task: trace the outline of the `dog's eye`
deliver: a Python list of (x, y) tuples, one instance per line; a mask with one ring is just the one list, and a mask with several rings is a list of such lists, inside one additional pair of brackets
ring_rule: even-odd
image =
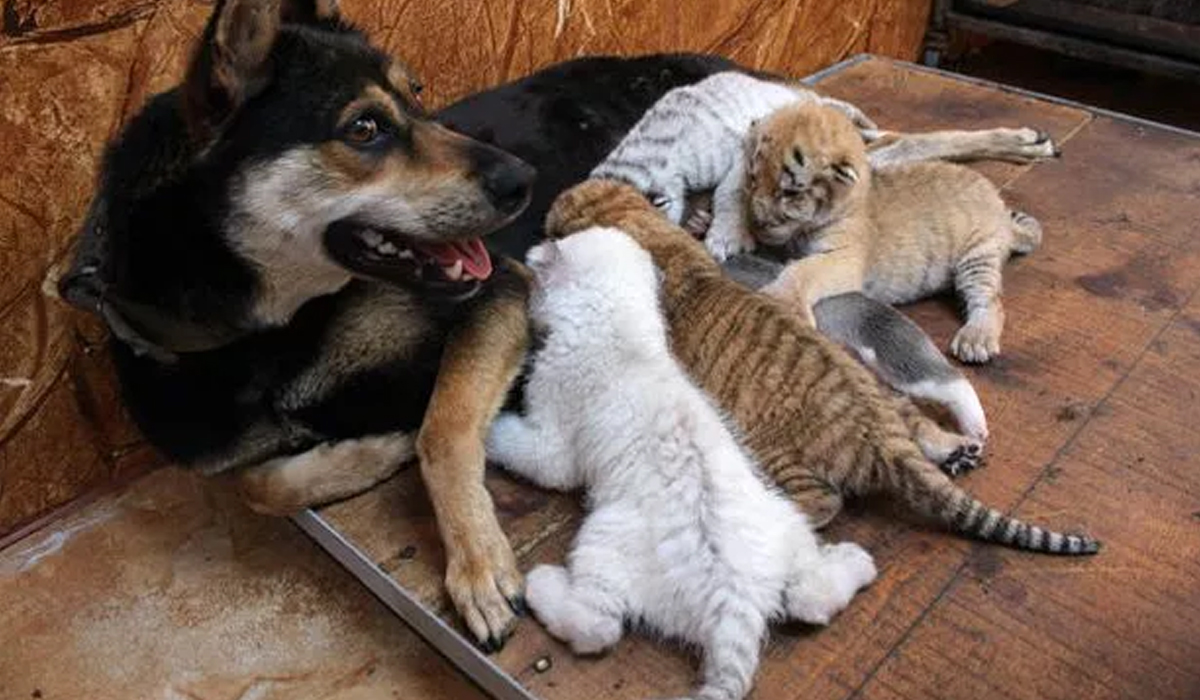
[(423, 84), (419, 82), (415, 81), (410, 81), (410, 89), (414, 96), (419, 96), (422, 92), (424, 88)]
[(348, 142), (355, 145), (367, 145), (372, 143), (378, 138), (380, 131), (378, 123), (374, 118), (367, 116), (360, 116), (348, 124), (344, 131), (344, 139)]

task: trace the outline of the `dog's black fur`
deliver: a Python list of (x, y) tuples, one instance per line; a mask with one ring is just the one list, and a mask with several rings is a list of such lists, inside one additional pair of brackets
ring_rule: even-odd
[(516, 221), (488, 237), (491, 245), (505, 254), (523, 260), (525, 252), (541, 238), (543, 220), (555, 197), (587, 176), (652, 105), (669, 90), (698, 81), (717, 72), (733, 70), (752, 72), (722, 57), (696, 54), (664, 54), (630, 58), (588, 57), (554, 65), (522, 79), (460, 100), (439, 112), (435, 117), (448, 127), (516, 155), (537, 168), (538, 174), (531, 203)]
[[(249, 102), (214, 147), (196, 143), (183, 108), (184, 93), (178, 89), (154, 97), (108, 149), (93, 206), (79, 243), (76, 263), (61, 283), (64, 298), (104, 315), (114, 333), (113, 351), (126, 404), (145, 435), (173, 461), (217, 471), (302, 451), (318, 443), (394, 431), (417, 430), (434, 384), (445, 335), (472, 309), (495, 297), (518, 293), (519, 283), (502, 262), (480, 296), (461, 302), (358, 278), (337, 292), (311, 300), (281, 327), (247, 328), (248, 308), (256, 289), (256, 270), (236, 255), (216, 233), (228, 212), (227, 187), (244, 162), (279, 152), (292, 145), (329, 138), (324, 121), (313, 117), (349, 100), (361, 75), (377, 73), (374, 51), (362, 35), (340, 22), (321, 22), (281, 35), (269, 94)], [(592, 57), (557, 65), (510, 84), (465, 98), (434, 116), (446, 126), (516, 155), (536, 167), (538, 174), (531, 203), (517, 219), (488, 238), (489, 249), (518, 259), (540, 238), (541, 222), (556, 194), (581, 180), (655, 101), (667, 90), (737, 66), (722, 58), (697, 55), (662, 55), (633, 58)], [(340, 339), (329, 332), (342, 318), (364, 312), (380, 314), (380, 332), (393, 324), (384, 314), (410, 313), (430, 329), (415, 343), (362, 361), (348, 371), (342, 364), (322, 370), (320, 364)], [(297, 376), (326, 373), (321, 390), (307, 397), (294, 386)], [(338, 49), (317, 57), (307, 38)]]

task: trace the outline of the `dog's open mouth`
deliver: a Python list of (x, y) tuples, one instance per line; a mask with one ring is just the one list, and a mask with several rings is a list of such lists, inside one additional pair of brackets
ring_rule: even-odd
[(492, 261), (481, 239), (477, 238), (438, 243), (419, 242), (390, 230), (365, 226), (347, 220), (329, 225), (325, 234), (325, 248), (337, 263), (356, 273), (388, 282), (421, 286), (433, 290), (455, 295), (469, 295), (492, 274)]

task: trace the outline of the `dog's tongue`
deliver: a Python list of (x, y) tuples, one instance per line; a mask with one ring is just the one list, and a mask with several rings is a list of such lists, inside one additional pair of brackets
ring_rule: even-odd
[(490, 257), (481, 239), (475, 238), (465, 241), (458, 241), (441, 244), (429, 244), (425, 243), (418, 245), (418, 249), (436, 260), (440, 266), (449, 267), (457, 261), (462, 261), (463, 271), (480, 280), (488, 279), (493, 269)]

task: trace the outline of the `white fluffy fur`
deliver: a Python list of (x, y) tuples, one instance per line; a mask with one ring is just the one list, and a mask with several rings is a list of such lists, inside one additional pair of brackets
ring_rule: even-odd
[(650, 197), (676, 225), (682, 223), (687, 193), (714, 190), (712, 220), (705, 240), (711, 252), (721, 261), (733, 250), (753, 250), (754, 241), (748, 229), (744, 191), (746, 139), (754, 122), (787, 105), (804, 101), (818, 101), (845, 112), (857, 125), (875, 127), (856, 107), (835, 99), (824, 98), (803, 87), (755, 78), (738, 72), (723, 72), (666, 93), (641, 119), (597, 168), (590, 176), (628, 182)]
[(540, 622), (579, 653), (597, 653), (617, 643), (626, 621), (639, 621), (662, 634), (698, 645), (704, 652), (703, 684), (696, 698), (730, 700), (743, 697), (751, 687), (768, 621), (783, 617), (826, 625), (877, 573), (871, 556), (856, 544), (821, 545), (801, 511), (765, 484), (709, 399), (691, 382), (669, 352), (666, 329), (658, 307), (656, 271), (648, 254), (618, 229), (594, 228), (556, 243), (546, 243), (530, 251), (528, 260), (537, 280), (531, 311), (535, 325), (547, 336), (536, 356), (526, 392), (528, 416), (502, 414), (491, 427), (488, 455), (538, 485), (559, 490), (586, 486), (590, 508), (566, 567), (541, 565), (527, 575), (527, 601)]

